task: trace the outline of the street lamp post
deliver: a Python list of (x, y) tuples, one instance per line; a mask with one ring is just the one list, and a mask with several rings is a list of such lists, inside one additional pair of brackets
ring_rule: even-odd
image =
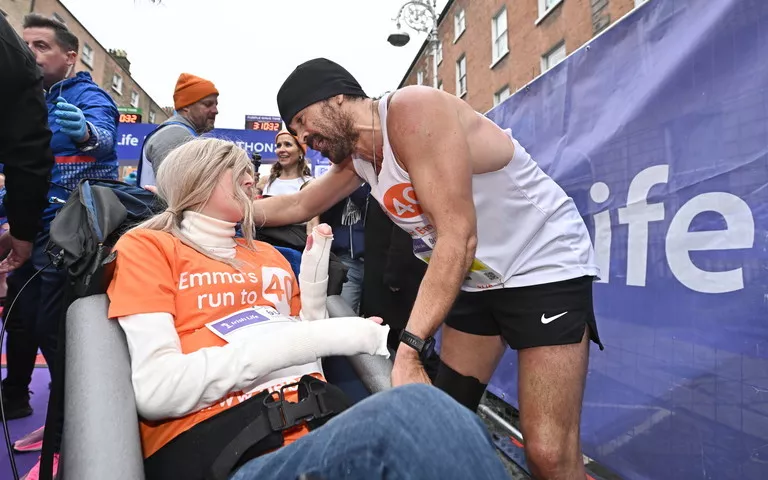
[(432, 82), (434, 88), (438, 88), (438, 47), (439, 43), (438, 28), (438, 16), (436, 10), (436, 0), (410, 0), (401, 6), (396, 17), (392, 20), (396, 22), (397, 27), (397, 31), (388, 37), (389, 43), (397, 47), (401, 47), (407, 44), (410, 39), (410, 35), (401, 29), (401, 19), (409, 27), (416, 31), (428, 34), (428, 40), (431, 44), (432, 62)]

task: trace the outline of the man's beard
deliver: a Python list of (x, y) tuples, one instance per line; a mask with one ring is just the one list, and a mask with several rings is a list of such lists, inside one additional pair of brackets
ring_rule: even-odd
[(359, 134), (355, 129), (351, 118), (326, 106), (323, 111), (327, 118), (332, 134), (327, 136), (319, 137), (324, 141), (325, 145), (321, 152), (322, 155), (327, 158), (334, 164), (339, 164), (343, 162), (353, 154), (355, 146), (359, 138)]

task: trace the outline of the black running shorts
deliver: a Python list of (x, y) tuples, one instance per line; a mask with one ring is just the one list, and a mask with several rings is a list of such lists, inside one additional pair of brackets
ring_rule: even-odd
[(603, 349), (598, 333), (594, 314), (592, 289), (594, 277), (587, 276), (559, 282), (515, 288), (508, 288), (476, 292), (460, 292), (446, 320), (446, 325), (465, 333), (487, 336), (501, 335), (512, 349), (518, 349), (579, 343), (584, 336), (585, 326), (589, 327), (590, 339)]

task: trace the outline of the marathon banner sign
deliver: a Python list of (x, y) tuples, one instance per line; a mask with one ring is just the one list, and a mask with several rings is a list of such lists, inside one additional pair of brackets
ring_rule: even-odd
[[(262, 164), (274, 163), (277, 159), (275, 151), (275, 137), (279, 130), (269, 129), (265, 122), (265, 129), (250, 129), (246, 130), (230, 129), (215, 129), (205, 134), (205, 136), (220, 138), (232, 141), (245, 150), (250, 154), (257, 153), (262, 156)], [(117, 143), (117, 153), (121, 166), (136, 166), (140, 157), (142, 145), (147, 135), (156, 129), (159, 125), (151, 124), (135, 124), (119, 123), (118, 128)], [(311, 160), (313, 165), (328, 162), (319, 152), (308, 150), (307, 157)], [(266, 119), (278, 117), (258, 117)]]
[[(626, 479), (737, 479), (760, 480), (768, 478), (768, 3), (764, 0), (650, 0), (487, 114), (494, 122), (511, 131), (532, 156), (575, 200), (590, 229), (602, 275), (594, 287), (597, 326), (606, 350), (592, 346), (582, 418), (583, 452)], [(507, 352), (491, 383), (490, 391), (517, 406), (517, 354)]]

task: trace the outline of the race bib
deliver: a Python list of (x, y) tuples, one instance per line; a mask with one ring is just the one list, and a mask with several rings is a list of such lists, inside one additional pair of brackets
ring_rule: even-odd
[[(464, 286), (471, 288), (483, 289), (495, 287), (503, 284), (503, 280), (502, 276), (480, 260), (475, 258), (464, 280)], [(434, 229), (430, 224), (425, 227), (420, 227), (412, 232), (414, 255), (423, 261), (428, 264), (437, 240), (437, 236)]]
[(267, 335), (275, 333), (287, 324), (296, 320), (282, 315), (274, 307), (256, 306), (241, 310), (221, 319), (207, 323), (206, 327), (217, 336), (229, 343), (240, 342), (245, 342), (257, 335)]

